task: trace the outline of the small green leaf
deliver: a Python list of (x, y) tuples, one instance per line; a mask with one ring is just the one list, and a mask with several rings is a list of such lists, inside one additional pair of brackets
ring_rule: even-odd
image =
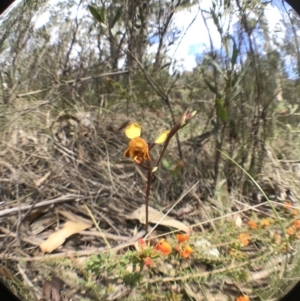
[(141, 24), (144, 24), (145, 20), (143, 13), (143, 11), (141, 11), (140, 15), (139, 13), (139, 18), (141, 22)]
[(220, 65), (213, 59), (209, 56), (205, 56), (205, 57), (216, 69), (216, 70), (220, 71), (218, 72), (224, 76), (225, 79), (226, 77), (226, 76)]
[(212, 92), (217, 95), (218, 95), (217, 89), (216, 89), (215, 85), (210, 82), (206, 79), (204, 79), (205, 82), (207, 86), (211, 91)]
[(168, 170), (169, 170), (171, 166), (170, 162), (163, 158), (162, 161), (162, 165)]
[(115, 15), (110, 25), (110, 29), (112, 29), (118, 21), (120, 19), (122, 12), (123, 6), (119, 6), (121, 7), (118, 7)]
[(105, 25), (106, 21), (106, 11), (105, 6), (102, 6), (100, 9), (99, 13), (100, 13), (101, 18), (103, 21), (102, 20), (101, 25), (105, 24), (103, 25)]
[(233, 42), (233, 51), (231, 60), (232, 68), (233, 68), (236, 63), (238, 55), (239, 52), (235, 41), (234, 38), (232, 38)]
[(223, 34), (223, 30), (221, 26), (220, 27), (219, 19), (218, 17), (213, 9), (212, 8), (210, 12), (212, 17), (212, 18), (218, 30), (218, 31), (221, 35)]
[(88, 7), (91, 13), (95, 19), (96, 21), (100, 23), (102, 27), (106, 28), (107, 27), (105, 23), (106, 23), (105, 7), (104, 6), (99, 9), (95, 4), (91, 4), (93, 5), (89, 5)]
[(103, 23), (104, 21), (100, 13), (99, 12), (98, 8), (94, 5), (89, 5), (88, 7), (91, 13), (97, 22), (98, 21), (99, 23)]
[(216, 106), (217, 116), (224, 122), (226, 122), (228, 118), (228, 115), (226, 109), (224, 107), (224, 100), (220, 98), (216, 100)]

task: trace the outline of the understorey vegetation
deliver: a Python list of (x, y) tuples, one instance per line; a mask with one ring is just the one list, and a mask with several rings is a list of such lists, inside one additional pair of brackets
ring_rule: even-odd
[[(300, 156), (299, 100), (300, 90), (299, 17), (279, 1), (268, 2), (235, 0), (197, 1), (176, 0), (126, 1), (67, 1), (27, 0), (19, 4), (7, 15), (3, 15), (0, 24), (0, 198), (0, 277), (22, 300), (38, 300), (43, 297), (53, 301), (64, 300), (92, 301), (101, 300), (155, 300), (276, 301), (295, 281), (295, 275), (299, 274), (300, 210), (299, 200)], [(186, 39), (192, 29), (207, 42), (203, 44)], [(269, 17), (278, 16), (277, 23)]]

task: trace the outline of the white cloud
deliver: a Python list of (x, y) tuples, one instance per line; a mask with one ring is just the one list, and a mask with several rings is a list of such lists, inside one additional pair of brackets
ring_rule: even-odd
[(285, 34), (285, 27), (282, 21), (283, 16), (285, 12), (280, 11), (278, 7), (277, 6), (267, 5), (266, 9), (265, 10), (265, 14), (268, 24), (269, 32), (272, 36), (276, 31), (276, 39), (279, 43), (283, 41)]
[[(185, 70), (192, 70), (196, 66), (195, 53), (202, 51), (209, 46), (209, 35), (207, 31), (198, 6), (194, 6), (194, 7), (187, 11), (180, 11), (176, 13), (174, 18), (174, 22), (182, 31), (181, 37), (179, 39), (179, 44), (172, 46), (169, 50), (168, 55), (180, 62), (184, 67)], [(207, 23), (210, 29), (210, 33), (215, 47), (220, 47), (220, 37), (214, 24), (212, 20), (207, 20)]]
[[(205, 14), (207, 26), (207, 28), (200, 12), (200, 8), (209, 12), (213, 1), (206, 1), (201, 2), (200, 6), (193, 6), (190, 10), (177, 12), (174, 18), (174, 22), (178, 27), (182, 29), (182, 35), (178, 44), (171, 47), (168, 54), (173, 58), (181, 62), (184, 67), (183, 70), (191, 70), (196, 66), (196, 62), (195, 58), (197, 53), (201, 53), (205, 50), (210, 49), (210, 37), (214, 48), (217, 49), (221, 48), (221, 38), (216, 26), (214, 23), (212, 18), (207, 18), (209, 14)], [(237, 17), (230, 21), (229, 20), (229, 16), (224, 12), (220, 21), (223, 28), (229, 27), (229, 31), (232, 32), (232, 25), (237, 21)]]

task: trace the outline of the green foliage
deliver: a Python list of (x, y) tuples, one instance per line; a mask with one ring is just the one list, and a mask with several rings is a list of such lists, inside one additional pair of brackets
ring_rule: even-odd
[(100, 8), (99, 8), (94, 4), (90, 5), (88, 7), (91, 13), (95, 19), (96, 21), (100, 23), (102, 27), (106, 28), (106, 13), (105, 6), (103, 6)]
[(87, 270), (97, 274), (98, 273), (104, 270), (108, 271), (115, 267), (115, 263), (116, 264), (114, 260), (115, 259), (113, 255), (108, 253), (99, 253), (96, 255), (94, 255), (90, 257), (89, 258), (86, 262), (86, 266)]
[(223, 122), (227, 122), (228, 118), (228, 115), (225, 107), (224, 106), (224, 100), (222, 99), (216, 99), (216, 105), (217, 115)]
[(110, 24), (109, 25), (110, 28), (113, 28), (119, 20), (122, 14), (123, 7), (122, 5), (116, 8), (116, 12)]
[(130, 273), (126, 274), (123, 276), (123, 280), (126, 285), (129, 285), (133, 287), (137, 285), (142, 279), (142, 275), (140, 273), (136, 273), (136, 272), (134, 273)]

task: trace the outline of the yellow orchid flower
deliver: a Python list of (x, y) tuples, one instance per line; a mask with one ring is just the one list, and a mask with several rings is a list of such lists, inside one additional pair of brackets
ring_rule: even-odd
[(124, 156), (130, 158), (139, 164), (141, 164), (143, 160), (149, 161), (151, 160), (150, 158), (148, 145), (144, 139), (140, 137), (141, 133), (141, 126), (137, 123), (130, 123), (125, 129), (125, 135), (130, 139), (127, 150), (125, 151)]
[[(130, 123), (125, 129), (125, 135), (130, 139), (131, 139), (129, 142), (128, 147), (124, 154), (125, 157), (132, 158), (136, 163), (141, 164), (143, 160), (150, 161), (151, 161), (151, 159), (149, 153), (149, 148), (147, 143), (144, 139), (140, 137), (141, 133), (141, 126), (137, 123)], [(170, 132), (169, 130), (164, 130), (160, 136), (155, 140), (154, 144), (161, 144), (165, 142)]]

